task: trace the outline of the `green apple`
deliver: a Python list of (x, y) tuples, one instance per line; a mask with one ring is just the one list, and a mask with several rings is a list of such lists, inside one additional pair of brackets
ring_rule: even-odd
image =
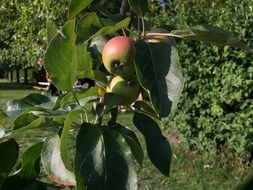
[(117, 77), (112, 78), (108, 86), (107, 87), (106, 91), (109, 92), (120, 95), (124, 99), (122, 103), (122, 105), (129, 105), (135, 101), (138, 97), (140, 93), (140, 86), (138, 82), (138, 81), (133, 78), (123, 78), (119, 76), (115, 76)]
[(134, 40), (128, 37), (124, 36), (118, 36), (109, 40), (105, 45), (102, 51), (102, 60), (105, 67), (111, 74), (118, 76), (126, 77), (134, 75), (135, 71), (134, 64), (134, 57), (136, 50), (134, 44)]

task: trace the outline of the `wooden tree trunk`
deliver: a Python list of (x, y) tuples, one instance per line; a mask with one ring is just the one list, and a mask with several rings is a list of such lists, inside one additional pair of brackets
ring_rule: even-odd
[(24, 83), (27, 84), (28, 84), (28, 71), (25, 67), (24, 72)]
[(13, 71), (10, 71), (10, 75), (9, 79), (12, 83), (13, 81)]
[(19, 83), (20, 83), (20, 72), (18, 67), (16, 70), (16, 82)]

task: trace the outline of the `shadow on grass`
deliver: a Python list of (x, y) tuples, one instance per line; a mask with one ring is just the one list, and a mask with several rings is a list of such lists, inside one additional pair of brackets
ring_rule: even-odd
[(0, 90), (20, 90), (29, 89), (33, 89), (33, 85), (35, 84), (31, 84), (17, 83), (13, 83), (7, 82), (5, 83), (0, 83)]

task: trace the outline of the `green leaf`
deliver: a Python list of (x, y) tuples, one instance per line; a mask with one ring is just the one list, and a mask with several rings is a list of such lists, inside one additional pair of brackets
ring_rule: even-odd
[(100, 36), (104, 36), (104, 35), (113, 33), (121, 29), (126, 28), (127, 28), (130, 23), (131, 18), (129, 17), (128, 17), (123, 20), (117, 23), (115, 24), (117, 25), (111, 26), (107, 26), (102, 28), (90, 37), (89, 40), (90, 40), (96, 37)]
[(12, 170), (18, 159), (19, 151), (19, 147), (17, 143), (14, 139), (9, 139), (11, 140), (5, 141), (0, 143), (0, 150), (1, 154), (0, 159), (0, 184), (2, 184), (5, 179), (6, 178), (7, 178), (9, 174)]
[(104, 96), (104, 105), (110, 109), (111, 108), (118, 105), (123, 105), (121, 104), (125, 102), (124, 97), (121, 96), (117, 94), (111, 93), (105, 93)]
[(136, 160), (140, 166), (142, 166), (144, 155), (141, 145), (136, 135), (133, 131), (128, 128), (125, 127), (118, 124), (117, 123), (116, 127), (111, 128), (119, 132), (125, 139), (131, 149), (131, 151)]
[(52, 40), (49, 46), (45, 55), (45, 63), (44, 65), (52, 80), (54, 85), (60, 90), (66, 91), (69, 90), (71, 91), (76, 78), (76, 64), (77, 64), (75, 40), (76, 40), (75, 29), (75, 19), (68, 21), (64, 26), (62, 30), (62, 32), (58, 33)]
[(73, 171), (73, 162), (69, 153), (70, 148), (69, 145), (70, 141), (71, 143), (70, 135), (69, 130), (70, 132), (72, 122), (78, 117), (80, 117), (81, 112), (82, 114), (81, 110), (77, 110), (70, 112), (67, 116), (65, 121), (63, 129), (61, 134), (60, 143), (60, 152), (62, 160), (67, 170), (68, 169), (69, 171)]
[(138, 79), (141, 84), (145, 89), (149, 91), (152, 104), (160, 117), (164, 117), (168, 116), (171, 110), (175, 109), (178, 100), (181, 94), (183, 87), (182, 73), (181, 73), (178, 54), (176, 48), (163, 41), (155, 42), (145, 42), (140, 40), (136, 42), (136, 47), (137, 51), (135, 57), (136, 71)]
[(69, 17), (68, 15), (69, 19), (70, 19), (74, 17), (89, 5), (93, 0), (81, 0), (83, 1), (77, 0), (71, 0), (69, 7)]
[(42, 105), (47, 104), (51, 102), (50, 98), (47, 98), (49, 97), (36, 93), (34, 93), (20, 99), (15, 99), (11, 101), (7, 102), (7, 105), (6, 114), (11, 117), (19, 115), (22, 111), (29, 107), (38, 105)]
[(44, 2), (47, 8), (49, 9), (51, 2), (51, 0), (44, 0)]
[(94, 76), (94, 78), (91, 78), (96, 81), (97, 85), (102, 87), (106, 88), (108, 81), (107, 77), (106, 76), (102, 71), (98, 70), (93, 70)]
[(23, 178), (30, 179), (35, 179), (39, 176), (40, 170), (40, 156), (43, 144), (42, 142), (41, 142), (34, 145), (27, 150), (22, 154), (22, 168), (20, 172), (17, 174), (19, 175)]
[(48, 20), (46, 23), (47, 33), (47, 40), (49, 45), (51, 41), (55, 36), (56, 36), (58, 32), (57, 33), (57, 29), (55, 25), (55, 24)]
[(75, 184), (75, 178), (73, 173), (66, 169), (62, 161), (60, 154), (60, 139), (58, 135), (52, 135), (54, 136), (47, 137), (44, 143), (41, 154), (41, 159), (43, 167), (51, 180), (56, 183), (68, 186), (74, 186)]
[(135, 113), (133, 119), (134, 124), (143, 135), (144, 136), (147, 148), (147, 152), (149, 157), (151, 161), (157, 169), (159, 169), (162, 174), (168, 176), (169, 176), (171, 160), (171, 150), (170, 145), (167, 138), (164, 137), (157, 123), (149, 117), (146, 115), (138, 113)]
[(147, 114), (155, 118), (159, 119), (155, 111), (149, 104), (144, 101), (136, 101), (133, 105), (133, 107), (137, 110), (135, 111), (140, 112), (146, 114)]
[(139, 16), (144, 16), (144, 15), (148, 9), (148, 6), (149, 4), (147, 0), (128, 0), (129, 4), (134, 12)]
[(78, 43), (82, 43), (86, 41), (87, 40), (100, 29), (102, 28), (102, 25), (99, 19), (99, 18), (95, 12), (90, 12), (92, 13), (86, 13), (80, 20), (77, 27), (78, 27), (77, 32), (77, 41)]
[(62, 94), (58, 96), (52, 109), (53, 111), (58, 110), (61, 106), (60, 101), (61, 103), (62, 99), (66, 96), (66, 94)]
[(46, 130), (55, 132), (59, 129), (57, 128), (61, 125), (58, 122), (49, 117), (43, 116), (41, 116), (31, 122), (27, 125), (17, 129), (16, 130), (15, 132), (17, 133), (22, 132), (29, 130), (34, 129)]
[[(90, 88), (86, 89), (81, 90), (83, 91), (74, 92), (70, 92), (62, 98), (60, 103), (61, 107), (62, 107), (68, 104), (69, 103), (77, 102), (76, 101), (75, 97), (76, 95), (76, 97), (78, 100), (83, 99), (90, 96), (97, 95), (97, 91), (96, 88)], [(74, 95), (75, 93), (75, 96)]]
[(93, 60), (87, 49), (87, 45), (82, 44), (77, 46), (77, 78), (81, 79), (82, 78), (93, 78), (94, 76), (92, 68), (93, 64)]
[(77, 190), (88, 189), (108, 189), (113, 190), (124, 189), (133, 190), (137, 189), (137, 177), (134, 169), (134, 165), (131, 158), (130, 149), (123, 136), (119, 133), (105, 126), (99, 127), (93, 124), (85, 123), (81, 128), (78, 135), (77, 140), (76, 146), (75, 169), (75, 173), (77, 185)]
[(37, 116), (32, 113), (22, 113), (24, 114), (20, 114), (14, 121), (14, 129), (18, 129), (26, 126), (39, 117)]
[(195, 26), (191, 28), (171, 31), (170, 34), (174, 36), (175, 37), (177, 37), (185, 39), (196, 40), (219, 45), (228, 45), (234, 47), (240, 48), (250, 53), (253, 53), (253, 50), (247, 46), (247, 45), (240, 41), (229, 32), (218, 27), (209, 25), (198, 25), (200, 26)]
[(4, 137), (5, 135), (5, 129), (1, 124), (0, 126), (0, 139)]

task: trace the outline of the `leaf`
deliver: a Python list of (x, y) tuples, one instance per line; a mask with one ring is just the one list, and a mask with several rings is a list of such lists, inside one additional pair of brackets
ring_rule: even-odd
[(136, 71), (138, 79), (140, 83), (145, 89), (149, 91), (150, 95), (151, 102), (159, 116), (160, 117), (164, 117), (168, 116), (171, 111), (175, 108), (178, 100), (181, 94), (183, 87), (182, 73), (181, 73), (178, 54), (176, 48), (163, 41), (156, 42), (154, 43), (150, 42), (148, 43), (140, 40), (136, 42), (136, 47), (137, 51), (135, 57)]
[(7, 106), (6, 113), (9, 117), (17, 116), (18, 115), (24, 110), (29, 107), (33, 106), (46, 104), (50, 102), (51, 102), (50, 98), (47, 98), (49, 97), (36, 93), (34, 93), (20, 99), (15, 99), (11, 101), (7, 102)]
[(114, 127), (111, 129), (118, 131), (125, 139), (131, 149), (131, 151), (136, 160), (140, 166), (141, 167), (143, 162), (144, 154), (140, 143), (136, 135), (133, 131), (128, 128), (125, 127), (118, 124)]
[[(45, 190), (49, 189), (46, 187), (49, 186), (49, 185), (37, 180), (31, 179), (25, 179), (17, 175), (12, 175), (14, 176), (11, 176), (6, 179), (1, 187), (1, 190)], [(50, 185), (51, 187), (54, 185)]]
[(155, 118), (160, 119), (157, 115), (154, 109), (144, 101), (136, 101), (133, 105), (133, 107), (137, 110), (135, 111), (141, 112), (145, 114), (147, 114)]
[(5, 135), (5, 129), (1, 124), (0, 126), (0, 139), (4, 137)]
[(94, 76), (94, 78), (91, 78), (96, 81), (97, 85), (98, 86), (106, 88), (107, 84), (108, 81), (106, 76), (102, 71), (98, 70), (93, 70)]
[(121, 134), (105, 126), (101, 127), (96, 126), (92, 124), (84, 123), (80, 131), (77, 138), (75, 164), (75, 173), (77, 185), (77, 189), (108, 189), (113, 190), (124, 189), (133, 190), (137, 189), (137, 179), (136, 174), (134, 169), (134, 165), (131, 159), (130, 149), (125, 140)]
[(102, 28), (90, 37), (88, 40), (90, 40), (96, 37), (100, 36), (104, 36), (104, 35), (113, 33), (121, 29), (126, 28), (127, 28), (130, 23), (131, 18), (129, 17), (128, 17), (123, 20), (117, 23), (115, 24), (117, 25), (111, 26), (107, 26)]
[(39, 117), (37, 116), (32, 113), (22, 113), (24, 114), (20, 114), (14, 121), (14, 129), (18, 129), (26, 126)]
[(71, 157), (69, 154), (69, 147), (70, 139), (69, 130), (70, 132), (72, 122), (78, 117), (80, 117), (81, 112), (82, 114), (81, 110), (76, 110), (71, 112), (67, 115), (67, 116), (65, 121), (63, 129), (61, 134), (60, 143), (60, 152), (62, 160), (67, 170), (68, 169), (69, 171), (73, 171), (73, 164), (71, 158)]
[(240, 48), (250, 53), (253, 53), (253, 50), (250, 48), (245, 44), (237, 39), (229, 32), (218, 27), (209, 25), (198, 25), (200, 26), (195, 26), (191, 28), (171, 31), (170, 34), (174, 36), (175, 37), (186, 39), (201, 41), (209, 43), (211, 43), (219, 45), (228, 45), (234, 47)]
[(87, 45), (82, 44), (77, 46), (77, 78), (81, 79), (82, 78), (94, 78), (94, 76), (92, 68), (93, 64), (93, 60), (87, 49)]
[[(61, 107), (62, 107), (68, 104), (69, 103), (77, 102), (76, 101), (75, 97), (76, 95), (76, 97), (78, 100), (83, 99), (90, 96), (97, 95), (97, 91), (96, 88), (89, 88), (87, 89), (83, 89), (82, 91), (76, 92), (70, 92), (65, 96), (62, 98), (60, 103)], [(75, 93), (75, 96), (74, 95)]]
[(94, 0), (81, 0), (83, 1), (77, 0), (71, 0), (69, 7), (69, 19), (72, 19), (74, 17), (89, 5), (90, 5), (90, 3)]
[(68, 21), (64, 26), (62, 30), (62, 32), (58, 33), (52, 40), (49, 46), (45, 55), (45, 65), (44, 63), (45, 68), (49, 74), (52, 81), (55, 86), (60, 90), (66, 91), (69, 90), (71, 91), (76, 78), (76, 64), (77, 64), (75, 40), (76, 40), (75, 29), (75, 19)]
[(15, 127), (13, 128), (17, 130), (14, 132), (18, 133), (33, 129), (35, 129), (46, 130), (55, 132), (57, 131), (60, 124), (56, 121), (51, 118), (45, 116), (41, 116), (37, 118), (27, 125), (17, 129)]
[(77, 41), (78, 43), (82, 43), (86, 41), (87, 40), (100, 29), (102, 28), (102, 25), (99, 19), (99, 18), (95, 12), (90, 12), (92, 13), (86, 13), (80, 20), (77, 27), (78, 27), (77, 32)]
[(68, 186), (75, 186), (75, 178), (73, 173), (66, 169), (62, 161), (60, 154), (60, 139), (57, 134), (52, 136), (48, 137), (47, 137), (44, 143), (41, 154), (41, 159), (43, 167), (51, 180), (56, 183)]
[(51, 0), (44, 0), (44, 2), (48, 10), (50, 8)]
[(22, 154), (22, 168), (18, 174), (19, 175), (23, 178), (30, 179), (35, 179), (39, 176), (40, 170), (40, 156), (43, 144), (44, 143), (40, 142), (32, 146)]
[(129, 4), (134, 12), (139, 16), (142, 16), (142, 18), (147, 11), (148, 9), (148, 4), (149, 4), (147, 0), (128, 0)]
[(171, 160), (171, 150), (170, 145), (167, 139), (163, 136), (161, 131), (157, 123), (146, 115), (138, 113), (135, 113), (133, 119), (134, 124), (143, 135), (144, 136), (147, 148), (147, 152), (149, 157), (151, 161), (157, 169), (159, 169), (162, 174), (166, 176), (169, 176)]
[(9, 174), (12, 170), (16, 163), (18, 159), (19, 151), (19, 147), (17, 143), (14, 139), (9, 139), (11, 140), (5, 141), (0, 143), (0, 150), (1, 154), (0, 159), (0, 184), (2, 184), (5, 179), (6, 178), (7, 178)]
[(55, 36), (56, 36), (58, 32), (57, 33), (57, 29), (55, 25), (55, 24), (48, 20), (46, 23), (47, 33), (47, 41), (49, 45), (51, 41)]
[(125, 102), (124, 97), (121, 96), (117, 94), (111, 93), (105, 93), (104, 96), (104, 105), (108, 107), (109, 109), (115, 106), (120, 105)]

